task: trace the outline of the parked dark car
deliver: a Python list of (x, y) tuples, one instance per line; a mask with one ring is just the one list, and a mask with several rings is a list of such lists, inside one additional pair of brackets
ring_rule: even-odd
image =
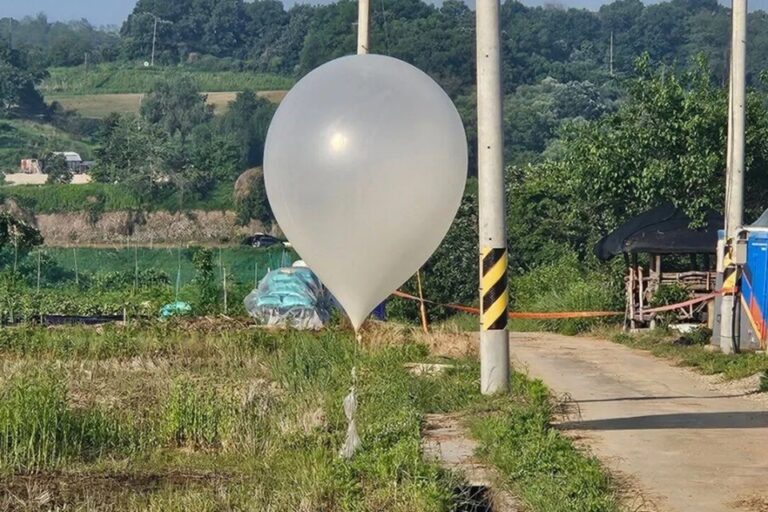
[(276, 237), (266, 234), (262, 233), (258, 233), (251, 236), (245, 238), (241, 244), (246, 245), (256, 248), (264, 248), (273, 246), (278, 245), (287, 246), (288, 244), (284, 241)]

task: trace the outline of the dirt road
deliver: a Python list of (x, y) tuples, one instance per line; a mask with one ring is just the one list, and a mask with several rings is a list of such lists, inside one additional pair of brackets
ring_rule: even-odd
[(764, 403), (747, 397), (742, 393), (718, 391), (691, 372), (639, 351), (606, 341), (545, 334), (512, 334), (510, 347), (513, 360), (518, 369), (527, 368), (530, 375), (543, 380), (555, 393), (568, 394), (578, 404), (577, 411), (559, 425), (563, 430), (587, 443), (593, 453), (637, 491), (629, 504), (631, 509), (667, 512), (712, 512), (741, 511), (762, 512), (768, 510), (768, 409)]

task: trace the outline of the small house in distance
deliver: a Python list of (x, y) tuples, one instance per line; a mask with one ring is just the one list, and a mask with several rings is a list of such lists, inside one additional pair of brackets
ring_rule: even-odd
[[(74, 174), (85, 174), (93, 166), (93, 162), (89, 161), (84, 161), (78, 152), (65, 151), (63, 152), (53, 152), (52, 155), (60, 155), (64, 157), (67, 163), (69, 170)], [(24, 174), (44, 174), (45, 170), (45, 161), (41, 159), (22, 159), (20, 162), (20, 171)]]
[[(653, 309), (656, 293), (664, 286), (675, 286), (687, 290), (690, 299), (702, 298), (702, 302), (676, 309), (677, 320), (713, 323), (714, 299), (703, 300), (704, 296), (711, 295), (717, 286), (716, 252), (719, 230), (723, 229), (724, 219), (719, 213), (711, 211), (706, 214), (703, 227), (696, 229), (691, 228), (691, 218), (671, 204), (665, 204), (643, 213), (629, 220), (601, 239), (594, 247), (594, 254), (603, 262), (622, 254), (628, 268), (625, 278), (626, 304), (625, 324), (632, 328), (655, 324), (656, 313), (647, 311)], [(643, 264), (640, 257), (647, 255)]]
[(53, 152), (54, 155), (62, 155), (65, 159), (67, 163), (68, 167), (70, 171), (76, 174), (85, 173), (92, 166), (92, 162), (83, 161), (81, 157), (78, 153), (74, 152), (64, 151), (66, 152)]

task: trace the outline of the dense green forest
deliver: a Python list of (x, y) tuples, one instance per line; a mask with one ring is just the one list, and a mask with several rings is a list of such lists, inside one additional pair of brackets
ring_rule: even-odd
[[(0, 18), (0, 36), (13, 48), (24, 49), (40, 67), (69, 66), (106, 61), (141, 63), (150, 56), (154, 24), (157, 16), (157, 61), (165, 65), (185, 64), (216, 71), (245, 69), (289, 75), (302, 75), (323, 62), (354, 50), (357, 2), (346, 0), (323, 6), (298, 5), (286, 11), (280, 0), (237, 1), (204, 0), (140, 0), (118, 33), (95, 29), (85, 20), (68, 23), (49, 23), (44, 15), (20, 20)], [(635, 58), (647, 51), (652, 62), (683, 65), (699, 53), (708, 57), (715, 79), (724, 82), (728, 53), (729, 10), (713, 0), (676, 0), (646, 6), (639, 0), (618, 0), (600, 8), (599, 12), (553, 7), (526, 7), (515, 0), (502, 2), (502, 39), (504, 50), (504, 84), (510, 93), (523, 84), (534, 84), (549, 76), (560, 81), (583, 80), (601, 81), (612, 74), (632, 73)], [(419, 0), (385, 0), (372, 6), (372, 51), (405, 59), (436, 77), (449, 92), (467, 91), (473, 84), (474, 13), (462, 1), (446, 0), (440, 8)], [(768, 59), (768, 16), (763, 10), (750, 13), (749, 75), (756, 82)], [(613, 65), (609, 55), (613, 39)]]
[[(681, 207), (696, 221), (707, 208), (722, 209), (730, 11), (713, 0), (677, 0), (646, 6), (639, 0), (618, 0), (596, 11), (528, 6), (509, 0), (502, 5), (505, 154), (508, 167), (508, 200), (513, 300), (517, 308), (606, 309), (620, 305), (620, 278), (613, 267), (597, 266), (590, 253), (594, 241), (628, 217), (667, 200)], [(98, 30), (85, 23), (49, 23), (42, 17), (19, 20), (0, 19), (0, 115), (9, 123), (49, 123), (92, 148), (96, 164), (91, 175), (99, 182), (119, 186), (139, 209), (175, 202), (182, 209), (221, 199), (219, 191), (231, 185), (244, 170), (261, 164), (264, 139), (275, 105), (248, 90), (240, 91), (226, 113), (215, 117), (194, 74), (239, 73), (267, 74), (290, 84), (321, 63), (354, 52), (357, 4), (349, 0), (323, 6), (298, 5), (286, 11), (279, 0), (141, 0), (117, 33)], [(463, 206), (445, 242), (425, 268), (425, 289), (432, 299), (453, 302), (473, 302), (476, 292), (476, 195), (472, 177), (475, 172), (474, 12), (459, 1), (447, 0), (439, 7), (417, 0), (387, 0), (372, 3), (372, 51), (405, 59), (432, 75), (452, 97), (465, 123), (470, 151), (470, 180)], [(150, 55), (155, 15), (158, 25), (156, 68), (179, 72), (158, 74), (157, 81), (134, 80), (146, 95), (137, 114), (115, 114), (96, 121), (44, 102), (39, 90), (51, 66), (73, 83), (97, 64), (102, 77), (137, 75)], [(747, 203), (748, 221), (765, 207), (768, 178), (768, 91), (763, 80), (768, 64), (768, 14), (760, 10), (749, 15), (748, 70)], [(270, 218), (269, 207), (257, 182), (249, 196), (237, 203), (241, 220)], [(40, 155), (52, 149), (39, 146)]]

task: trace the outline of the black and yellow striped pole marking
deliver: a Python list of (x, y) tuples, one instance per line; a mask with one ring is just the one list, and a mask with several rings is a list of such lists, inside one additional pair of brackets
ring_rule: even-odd
[(485, 331), (506, 329), (507, 325), (508, 294), (507, 289), (507, 250), (503, 248), (482, 248), (481, 253), (481, 269), (482, 273), (480, 278), (481, 306), (481, 328)]

